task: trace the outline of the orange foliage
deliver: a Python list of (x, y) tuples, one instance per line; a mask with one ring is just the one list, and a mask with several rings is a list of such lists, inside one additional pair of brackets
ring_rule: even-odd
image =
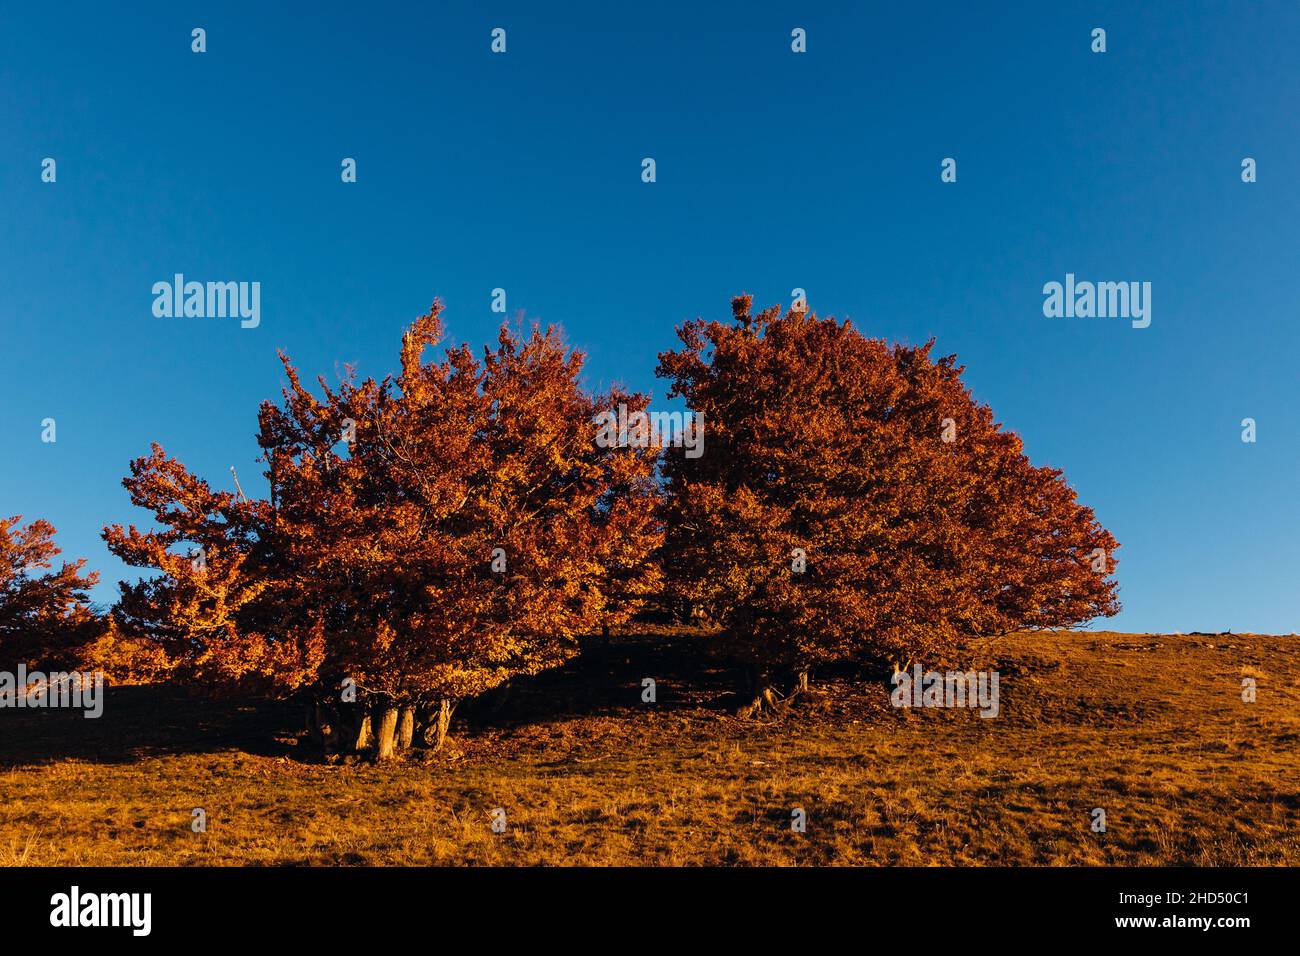
[(81, 650), (76, 665), (79, 670), (102, 673), (107, 681), (115, 685), (153, 684), (171, 678), (174, 673), (174, 664), (159, 644), (146, 638), (131, 638), (124, 636), (113, 618), (109, 617), (107, 625), (99, 635)]
[[(240, 684), (255, 690), (292, 690), (312, 680), (322, 655), (320, 635), (292, 617), (293, 591), (277, 550), (273, 516), (268, 503), (214, 490), (155, 444), (150, 455), (133, 461), (124, 483), (135, 505), (150, 510), (161, 530), (149, 532), (114, 524), (103, 531), (109, 549), (128, 564), (161, 572), (157, 577), (119, 585), (122, 594), (112, 613), (124, 639), (145, 639), (155, 644), (178, 677), (215, 685)], [(148, 656), (126, 644), (149, 668)], [(129, 669), (138, 666), (128, 660), (117, 665)]]
[(645, 560), (658, 541), (654, 451), (598, 447), (593, 420), (598, 410), (620, 400), (644, 407), (645, 398), (612, 393), (597, 401), (578, 385), (584, 355), (567, 349), (554, 327), (520, 340), (503, 327), (496, 346), (477, 363), (467, 345), (448, 348), (440, 361), (424, 361), (424, 352), (443, 337), (440, 302), (403, 335), (400, 373), (381, 382), (347, 380), (318, 399), (304, 388), (295, 369), (284, 359), (290, 383), (283, 406), (263, 405), (259, 440), (270, 464), (277, 530), (300, 592), (326, 637), (325, 676), (331, 684), (345, 677), (393, 701), (455, 700), (478, 694), (510, 678), (557, 665), (577, 652), (576, 636), (629, 618), (657, 585), (657, 570)]
[(399, 375), (358, 382), (351, 373), (333, 390), (321, 379), (319, 399), (303, 386), (297, 370), (282, 356), (289, 383), (282, 404), (264, 403), (258, 418), (271, 498), (259, 501), (212, 489), (158, 449), (133, 463), (125, 483), (135, 504), (150, 510), (162, 531), (105, 528), (109, 548), (130, 564), (162, 572), (154, 579), (124, 586), (114, 617), (126, 637), (155, 641), (180, 673), (208, 680), (250, 681), (284, 691), (310, 684), (332, 689), (349, 677), (368, 695), (404, 705), (469, 697), (517, 676), (557, 665), (577, 652), (576, 636), (628, 619), (658, 586), (658, 569), (645, 559), (660, 542), (654, 450), (598, 447), (593, 419), (598, 411), (618, 401), (644, 408), (646, 398), (614, 392), (597, 400), (578, 385), (584, 356), (567, 349), (553, 327), (519, 340), (503, 326), (497, 346), (477, 362), (467, 345), (448, 348), (440, 361), (425, 361), (423, 353), (443, 336), (440, 302), (403, 335)]
[(55, 529), (49, 522), (40, 519), (21, 527), (21, 516), (0, 519), (0, 651), (8, 669), (20, 662), (32, 665), (70, 665), (82, 645), (93, 636), (98, 621), (88, 604), (88, 590), (99, 578), (94, 572), (83, 576), (84, 558), (73, 563), (63, 562), (58, 571), (40, 572), (50, 568), (61, 550), (53, 541)]
[[(737, 653), (761, 669), (801, 671), (824, 661), (905, 660), (949, 654), (961, 638), (1026, 628), (1067, 626), (1117, 612), (1114, 550), (1119, 546), (1054, 469), (1031, 466), (1016, 435), (1002, 430), (988, 407), (973, 400), (952, 357), (933, 359), (930, 343), (915, 349), (866, 338), (851, 325), (800, 311), (751, 313), (751, 296), (733, 299), (734, 324), (692, 321), (678, 329), (684, 348), (661, 354), (659, 372), (705, 421), (708, 452), (693, 460), (670, 448), (664, 461), (668, 492), (666, 566), (671, 579), (725, 630)], [(794, 570), (802, 552), (806, 570)]]

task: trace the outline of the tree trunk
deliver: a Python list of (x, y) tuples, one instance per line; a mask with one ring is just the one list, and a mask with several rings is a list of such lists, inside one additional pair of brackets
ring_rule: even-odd
[(754, 696), (752, 700), (737, 711), (737, 716), (746, 719), (754, 719), (765, 714), (778, 714), (786, 712), (798, 695), (807, 691), (809, 687), (809, 673), (807, 669), (802, 669), (795, 672), (793, 678), (793, 686), (788, 694), (782, 695), (769, 681), (767, 676), (755, 670), (747, 670), (746, 677)]
[(766, 713), (779, 713), (784, 711), (788, 705), (788, 700), (781, 697), (772, 686), (764, 686), (756, 694), (752, 701), (738, 710), (737, 716), (746, 719), (754, 719)]
[(395, 747), (395, 737), (399, 715), (398, 708), (386, 704), (380, 711), (376, 735), (375, 760), (384, 761), (393, 758)]
[(337, 754), (340, 744), (340, 736), (337, 716), (332, 708), (323, 708), (318, 704), (316, 709), (323, 750), (328, 755)]
[(319, 705), (312, 701), (307, 701), (305, 705), (305, 712), (304, 719), (306, 732), (309, 742), (317, 746), (323, 746), (323, 736), (321, 730), (321, 717)]
[(413, 706), (405, 706), (400, 709), (396, 733), (396, 745), (399, 750), (411, 749), (414, 733), (415, 715)]
[(444, 698), (439, 701), (438, 708), (430, 715), (430, 719), (424, 728), (422, 736), (424, 743), (434, 751), (440, 750), (444, 745), (449, 732), (452, 715), (455, 708), (455, 701), (448, 698)]
[(324, 706), (318, 701), (309, 701), (306, 706), (307, 712), (306, 716), (308, 736), (312, 744), (319, 747), (325, 755), (330, 755), (337, 752), (339, 735), (335, 716), (331, 709)]
[(361, 711), (358, 707), (353, 716), (353, 722), (347, 728), (347, 733), (343, 741), (346, 745), (345, 750), (353, 752), (362, 752), (372, 747), (374, 743), (371, 718), (368, 714)]

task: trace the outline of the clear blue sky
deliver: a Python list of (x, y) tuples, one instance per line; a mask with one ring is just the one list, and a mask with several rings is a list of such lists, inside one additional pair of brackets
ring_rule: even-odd
[[(803, 286), (818, 313), (850, 317), (869, 334), (915, 342), (931, 337), (963, 361), (975, 393), (1024, 438), (1033, 461), (1060, 467), (1119, 540), (1123, 615), (1110, 624), (1128, 630), (1300, 630), (1300, 425), (1296, 355), (1300, 341), (1300, 4), (1165, 2), (1135, 4), (567, 4), (552, 13), (460, 3), (6, 4), (0, 18), (0, 345), (4, 358), (0, 511), (53, 520), (66, 554), (86, 557), (106, 578), (96, 597), (109, 600), (122, 573), (98, 537), (104, 522), (142, 520), (118, 482), (153, 439), (223, 488), (234, 464), (249, 491), (262, 487), (254, 437), (256, 403), (280, 392), (279, 346), (311, 377), (354, 361), (364, 375), (393, 368), (400, 330), (437, 295), (446, 299), (452, 335), (480, 345), (494, 336), (491, 289), (505, 287), (510, 310), (558, 324), (589, 353), (589, 382), (665, 391), (652, 369), (683, 318), (727, 316), (729, 296), (747, 290), (769, 305)], [(261, 282), (261, 327), (243, 331), (235, 320), (154, 318), (150, 287), (179, 271), (194, 279)], [(1041, 286), (1070, 272), (1082, 279), (1152, 282), (1152, 326), (1136, 331), (1123, 319), (1045, 319)], [(341, 158), (357, 158), (358, 183), (340, 182)], [(507, 29), (507, 54), (491, 54), (489, 32)], [(191, 53), (191, 28), (206, 28), (208, 53)], [(958, 182), (940, 183), (942, 158), (958, 160)], [(792, 28), (807, 29), (808, 53), (790, 52)], [(1107, 53), (1090, 52), (1092, 28), (1107, 29)], [(40, 442), (44, 417), (57, 419), (58, 443)], [(1258, 442), (1241, 442), (1242, 418), (1258, 420)], [(1257, 159), (1258, 183), (1242, 183), (1240, 162)], [(57, 159), (57, 183), (40, 182), (45, 156)], [(640, 182), (645, 156), (656, 158), (658, 182)]]

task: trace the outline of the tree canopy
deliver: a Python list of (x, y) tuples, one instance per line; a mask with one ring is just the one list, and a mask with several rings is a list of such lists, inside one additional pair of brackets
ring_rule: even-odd
[(901, 661), (950, 653), (960, 639), (1026, 628), (1064, 627), (1116, 612), (1115, 541), (1055, 469), (1032, 466), (1017, 435), (1002, 429), (989, 407), (974, 400), (953, 357), (933, 358), (931, 342), (915, 348), (866, 337), (851, 324), (800, 310), (753, 312), (750, 295), (733, 299), (733, 323), (690, 321), (678, 328), (682, 348), (661, 354), (658, 372), (706, 423), (709, 452), (696, 460), (667, 449), (666, 569), (670, 579), (722, 626), (735, 652), (761, 669), (802, 671), (826, 661), (879, 659)]
[(614, 389), (601, 396), (588, 395), (580, 383), (584, 355), (567, 347), (557, 329), (534, 326), (525, 338), (502, 326), (497, 343), (477, 361), (468, 345), (449, 346), (437, 360), (425, 355), (443, 339), (442, 305), (438, 302), (402, 336), (398, 374), (359, 380), (351, 369), (334, 388), (320, 378), (318, 395), (307, 388), (287, 355), (281, 356), (288, 381), (280, 403), (263, 403), (258, 437), (270, 492), (265, 500), (213, 489), (159, 449), (133, 463), (125, 483), (134, 503), (151, 511), (160, 531), (106, 527), (108, 547), (129, 563), (162, 572), (153, 579), (123, 586), (116, 617), (126, 633), (155, 637), (181, 667), (200, 677), (259, 682), (281, 690), (353, 682), (366, 698), (396, 707), (468, 698), (518, 676), (555, 666), (577, 653), (577, 636), (630, 618), (658, 587), (658, 567), (647, 559), (660, 543), (655, 448), (605, 447), (596, 441), (595, 416), (616, 402), (643, 409), (648, 399)]
[(0, 648), (7, 660), (42, 666), (48, 664), (65, 665), (75, 658), (79, 648), (94, 636), (97, 618), (89, 603), (89, 590), (99, 579), (95, 573), (83, 574), (85, 559), (62, 563), (56, 571), (53, 566), (61, 550), (54, 541), (55, 527), (47, 521), (38, 519), (23, 526), (21, 515), (0, 519)]

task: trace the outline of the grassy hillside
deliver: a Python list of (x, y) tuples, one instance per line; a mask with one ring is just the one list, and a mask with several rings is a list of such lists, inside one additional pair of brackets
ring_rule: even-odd
[[(979, 648), (1001, 675), (1001, 714), (990, 721), (971, 712), (894, 710), (887, 685), (825, 676), (789, 715), (762, 724), (735, 719), (735, 674), (709, 659), (699, 636), (640, 636), (593, 643), (573, 665), (519, 685), (501, 710), (463, 708), (448, 752), (377, 767), (357, 761), (328, 766), (299, 751), (297, 715), (283, 705), (199, 701), (167, 688), (114, 688), (99, 721), (60, 711), (0, 710), (0, 863), (29, 865), (448, 864), (1108, 865), (1113, 864), (1300, 865), (1300, 638), (1253, 635), (1134, 635), (1089, 633), (1008, 636)], [(193, 807), (207, 810), (208, 831), (197, 835), (189, 827)], [(1240, 700), (1243, 674), (1259, 682), (1256, 703)], [(657, 680), (658, 703), (641, 703), (643, 677)], [(807, 810), (807, 833), (790, 832), (794, 807)], [(1106, 809), (1107, 833), (1092, 833), (1090, 812)], [(506, 809), (507, 831), (491, 832), (492, 810)]]

